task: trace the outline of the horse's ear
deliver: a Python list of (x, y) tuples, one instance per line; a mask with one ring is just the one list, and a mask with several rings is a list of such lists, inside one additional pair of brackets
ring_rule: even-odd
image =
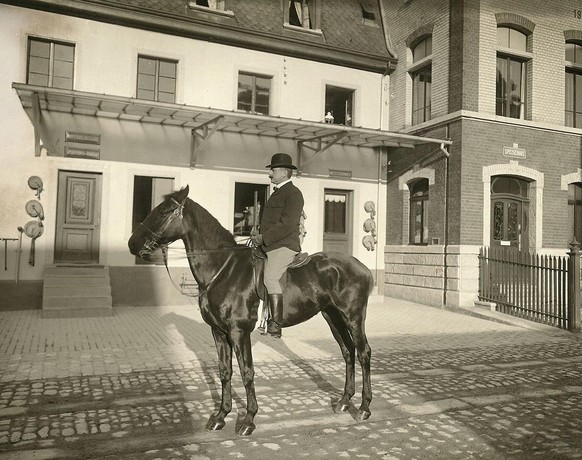
[(179, 191), (177, 195), (178, 201), (182, 202), (183, 201), (188, 197), (189, 191), (189, 185), (186, 185), (186, 187), (184, 187)]

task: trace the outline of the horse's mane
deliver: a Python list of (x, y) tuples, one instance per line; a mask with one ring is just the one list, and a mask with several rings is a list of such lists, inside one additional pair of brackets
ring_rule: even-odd
[[(191, 217), (195, 226), (196, 238), (199, 243), (208, 248), (221, 248), (235, 246), (237, 244), (232, 233), (225, 229), (215, 217), (203, 207), (191, 199), (186, 199), (184, 210), (184, 215)], [(167, 194), (164, 198), (171, 198), (176, 199), (180, 191)]]

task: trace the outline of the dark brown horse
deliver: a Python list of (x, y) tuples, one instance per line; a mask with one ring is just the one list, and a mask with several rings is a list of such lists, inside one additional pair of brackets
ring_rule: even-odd
[[(204, 321), (211, 326), (218, 355), (222, 394), (219, 410), (211, 416), (206, 429), (218, 430), (224, 427), (226, 417), (232, 409), (231, 386), (233, 350), (237, 358), (247, 398), (247, 413), (237, 431), (238, 435), (250, 435), (255, 428), (254, 419), (258, 409), (254, 385), (254, 371), (250, 337), (258, 317), (259, 296), (255, 287), (251, 248), (237, 244), (232, 236), (210, 213), (188, 197), (189, 186), (166, 196), (163, 202), (153, 210), (131, 236), (128, 243), (131, 253), (146, 259), (151, 257), (152, 251), (179, 239), (184, 242), (190, 267), (199, 288), (199, 306)], [(365, 333), (365, 321), (368, 298), (373, 287), (371, 272), (358, 260), (344, 253), (313, 253), (311, 262), (302, 267), (288, 270), (284, 298), (283, 327), (297, 325), (321, 312), (339, 345), (346, 364), (344, 395), (335, 407), (335, 411), (348, 411), (350, 399), (355, 394), (355, 363), (356, 353), (361, 366), (363, 383), (362, 400), (356, 419), (365, 420), (371, 416), (369, 406), (372, 398), (370, 368), (371, 351)]]

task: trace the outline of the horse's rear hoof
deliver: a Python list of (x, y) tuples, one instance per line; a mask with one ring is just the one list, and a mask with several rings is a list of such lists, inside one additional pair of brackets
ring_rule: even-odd
[(357, 415), (356, 416), (356, 420), (361, 421), (368, 420), (370, 417), (372, 412), (368, 411), (359, 410)]
[(347, 412), (349, 409), (349, 404), (342, 403), (338, 403), (335, 408), (334, 412), (338, 413), (343, 412)]
[(255, 429), (255, 425), (253, 424), (249, 425), (242, 426), (237, 432), (237, 435), (240, 436), (247, 436), (251, 435), (254, 431)]

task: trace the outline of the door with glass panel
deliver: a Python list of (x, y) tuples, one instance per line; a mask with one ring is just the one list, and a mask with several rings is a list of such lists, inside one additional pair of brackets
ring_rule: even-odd
[(529, 231), (528, 227), (529, 213), (529, 183), (519, 178), (508, 176), (497, 176), (492, 178), (491, 189), (491, 246), (499, 246), (526, 252), (529, 251)]
[(324, 223), (323, 246), (323, 251), (336, 251), (352, 255), (352, 191), (329, 189), (325, 189), (324, 194)]

